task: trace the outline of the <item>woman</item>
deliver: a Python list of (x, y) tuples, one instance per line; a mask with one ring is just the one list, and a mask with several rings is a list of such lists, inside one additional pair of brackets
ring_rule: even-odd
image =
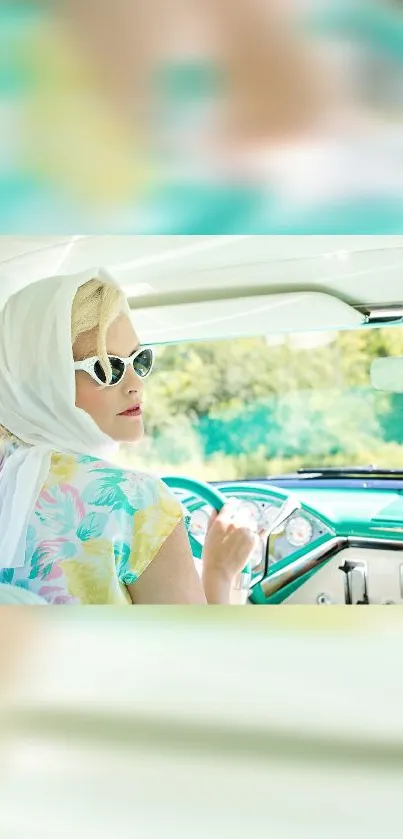
[(123, 292), (106, 273), (101, 270), (93, 273), (47, 279), (30, 285), (10, 298), (0, 315), (0, 422), (3, 428), (3, 461), (0, 476), (0, 582), (24, 587), (53, 604), (178, 604), (229, 603), (232, 581), (245, 565), (256, 539), (249, 529), (235, 526), (228, 509), (212, 516), (204, 550), (202, 583), (195, 568), (184, 523), (182, 506), (162, 482), (149, 475), (115, 467), (111, 460), (119, 442), (137, 442), (143, 435), (142, 407), (145, 379), (152, 367), (152, 350), (140, 346)]

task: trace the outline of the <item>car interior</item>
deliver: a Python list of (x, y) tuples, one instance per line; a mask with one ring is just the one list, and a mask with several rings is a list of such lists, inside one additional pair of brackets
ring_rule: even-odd
[[(262, 533), (246, 570), (247, 590), (244, 599), (249, 605), (309, 604), (314, 605), (403, 603), (403, 403), (403, 309), (401, 298), (402, 237), (382, 236), (283, 237), (231, 236), (119, 236), (29, 237), (3, 236), (0, 240), (0, 306), (11, 292), (44, 277), (77, 272), (101, 265), (116, 277), (126, 291), (142, 343), (155, 346), (157, 362), (147, 406), (150, 434), (134, 454), (123, 447), (121, 458), (126, 465), (145, 469), (149, 464), (178, 495), (186, 507), (188, 532), (198, 568), (210, 508), (220, 508), (228, 497), (238, 498), (245, 520)], [(24, 598), (26, 593), (2, 585), (0, 600)], [(215, 371), (226, 377), (211, 389)]]

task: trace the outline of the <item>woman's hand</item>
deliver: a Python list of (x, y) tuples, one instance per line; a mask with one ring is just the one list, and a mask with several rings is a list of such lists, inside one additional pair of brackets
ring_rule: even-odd
[(230, 604), (231, 589), (238, 574), (242, 572), (246, 565), (256, 542), (257, 535), (249, 528), (236, 521), (237, 508), (230, 500), (219, 513), (213, 511), (209, 523), (203, 550), (203, 570), (202, 579), (208, 603), (213, 604)]

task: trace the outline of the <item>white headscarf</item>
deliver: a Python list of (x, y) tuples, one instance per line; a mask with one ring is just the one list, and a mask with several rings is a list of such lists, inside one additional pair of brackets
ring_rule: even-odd
[(38, 497), (49, 473), (52, 452), (57, 451), (74, 454), (88, 454), (97, 457), (109, 457), (116, 446), (87, 413), (75, 406), (75, 375), (71, 339), (71, 316), (73, 300), (79, 287), (94, 277), (117, 284), (102, 268), (72, 276), (54, 277), (32, 284), (10, 297), (0, 314), (0, 423), (27, 445), (17, 447), (6, 459), (0, 474), (0, 567), (16, 568), (24, 565), (28, 524)]

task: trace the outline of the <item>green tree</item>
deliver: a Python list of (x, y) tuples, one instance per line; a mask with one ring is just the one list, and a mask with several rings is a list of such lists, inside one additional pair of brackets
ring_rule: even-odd
[(373, 392), (370, 380), (370, 368), (374, 357), (403, 354), (403, 328), (397, 327), (339, 332), (321, 345), (305, 349), (291, 336), (278, 345), (270, 344), (263, 336), (210, 342), (186, 343), (159, 348), (154, 373), (147, 384), (145, 416), (148, 440), (138, 451), (137, 459), (146, 465), (179, 466), (183, 471), (196, 470), (201, 478), (216, 469), (222, 472), (216, 478), (263, 474), (275, 467), (286, 471), (304, 465), (383, 462), (392, 464), (400, 459), (400, 446), (403, 442), (403, 397)]

